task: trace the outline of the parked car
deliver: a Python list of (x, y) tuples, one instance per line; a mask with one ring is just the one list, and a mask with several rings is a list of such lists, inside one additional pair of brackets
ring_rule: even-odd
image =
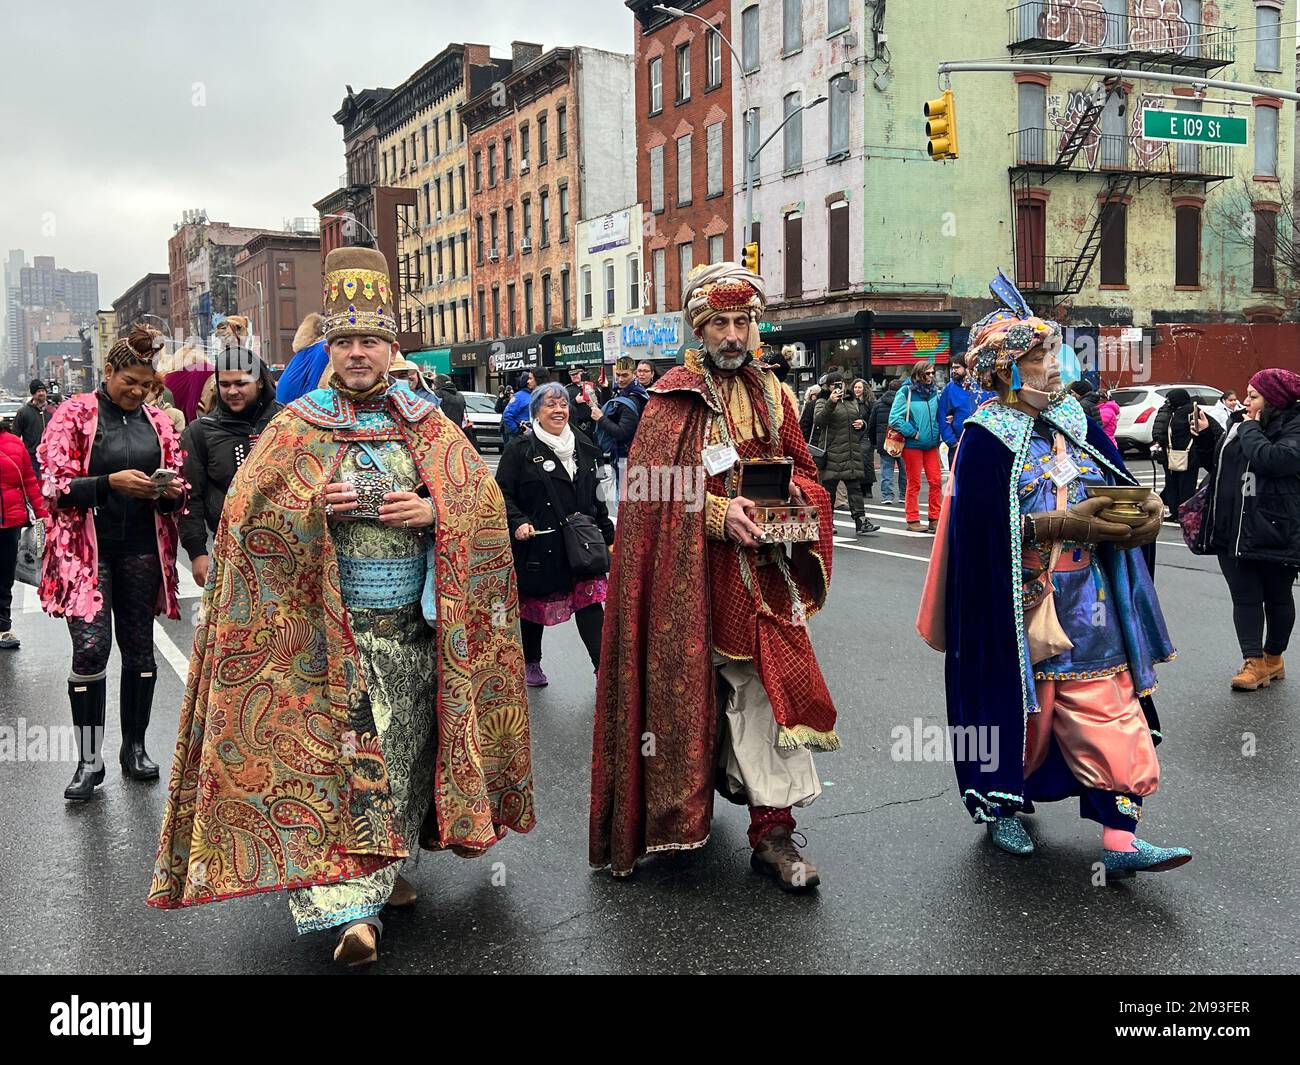
[(1165, 398), (1172, 389), (1182, 388), (1211, 415), (1222, 423), (1226, 421), (1226, 409), (1222, 405), (1223, 392), (1210, 386), (1196, 384), (1135, 385), (1112, 389), (1110, 395), (1120, 407), (1116, 431), (1116, 441), (1121, 451), (1137, 451), (1143, 454), (1148, 453), (1152, 443), (1152, 427), (1156, 413), (1165, 403)]
[(462, 391), (466, 406), (465, 418), (468, 423), (467, 432), (471, 440), (480, 451), (487, 447), (495, 448), (498, 452), (503, 451), (504, 443), (501, 432), (501, 415), (495, 410), (496, 398), (486, 393)]

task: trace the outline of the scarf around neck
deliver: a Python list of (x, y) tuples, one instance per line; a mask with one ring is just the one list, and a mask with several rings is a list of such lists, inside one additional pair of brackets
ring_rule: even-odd
[(562, 433), (556, 436), (546, 431), (539, 424), (533, 423), (532, 430), (534, 437), (553, 451), (571, 479), (576, 480), (577, 465), (575, 456), (576, 440), (572, 428), (567, 423)]

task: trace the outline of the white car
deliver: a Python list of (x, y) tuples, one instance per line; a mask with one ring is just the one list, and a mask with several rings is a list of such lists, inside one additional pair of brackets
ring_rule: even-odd
[(1146, 454), (1152, 443), (1152, 428), (1156, 414), (1165, 403), (1168, 392), (1181, 387), (1212, 416), (1226, 425), (1227, 412), (1222, 403), (1223, 392), (1211, 386), (1192, 384), (1130, 386), (1111, 390), (1110, 396), (1120, 407), (1116, 430), (1116, 440), (1121, 452), (1135, 450)]
[(462, 392), (466, 406), (465, 418), (472, 433), (471, 438), (480, 451), (487, 447), (495, 448), (499, 452), (504, 450), (501, 428), (502, 416), (495, 410), (496, 398), (490, 394), (478, 392)]

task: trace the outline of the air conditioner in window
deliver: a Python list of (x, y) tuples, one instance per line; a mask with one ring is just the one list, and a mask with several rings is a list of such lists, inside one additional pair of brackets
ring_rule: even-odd
[(443, 211), (437, 211), (435, 217), (435, 221), (440, 223), (443, 219)]
[(520, 248), (521, 252), (530, 252), (532, 249), (532, 243), (531, 239), (527, 237), (523, 237), (520, 241)]
[(519, 163), (519, 171), (520, 175), (528, 173), (530, 169), (529, 160), (525, 159)]
[(444, 283), (445, 279), (445, 275), (440, 273), (441, 274), (436, 275), (436, 284), (440, 284)]
[(494, 262), (498, 262), (500, 259), (499, 250), (494, 246), (489, 253), (489, 261)]

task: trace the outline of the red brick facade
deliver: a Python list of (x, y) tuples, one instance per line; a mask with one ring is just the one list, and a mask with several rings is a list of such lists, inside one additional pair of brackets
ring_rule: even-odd
[[(629, 2), (636, 17), (635, 69), (637, 132), (637, 192), (645, 213), (644, 268), (654, 279), (656, 252), (663, 252), (663, 308), (669, 312), (681, 308), (680, 247), (691, 244), (693, 265), (710, 262), (710, 237), (721, 237), (721, 259), (732, 260), (739, 258), (741, 236), (733, 233), (733, 118), (732, 91), (735, 63), (725, 44), (720, 45), (718, 62), (711, 64), (705, 26), (693, 18), (671, 18), (653, 10), (649, 2)], [(677, 5), (714, 25), (731, 40), (730, 0), (705, 0)], [(721, 191), (708, 194), (708, 127), (722, 122), (721, 155)], [(689, 203), (679, 203), (678, 146), (688, 133), (691, 139), (691, 178)], [(656, 149), (663, 150), (663, 208), (655, 212), (652, 207), (652, 159)], [(689, 45), (689, 97), (679, 101), (678, 48)], [(651, 110), (651, 68), (655, 60), (660, 61), (661, 108)], [(650, 311), (659, 309), (658, 293), (651, 293), (646, 304)]]

